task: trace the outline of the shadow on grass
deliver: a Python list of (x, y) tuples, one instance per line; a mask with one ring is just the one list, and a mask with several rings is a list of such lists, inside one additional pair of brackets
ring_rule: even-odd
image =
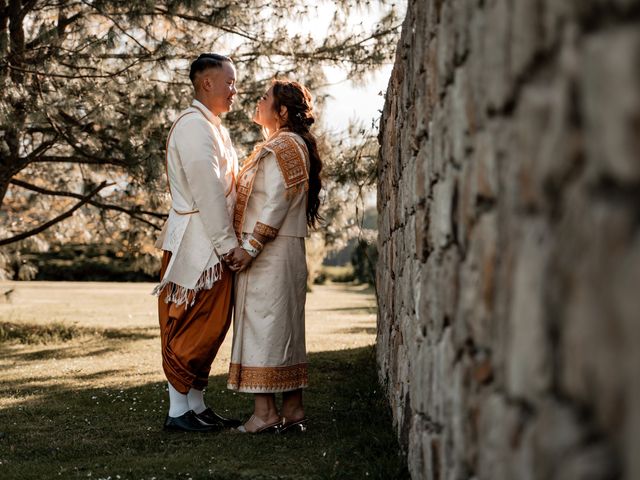
[(352, 286), (357, 288), (353, 288), (349, 289), (349, 293), (354, 293), (368, 295), (375, 295), (375, 288), (370, 284), (352, 284)]
[[(17, 361), (26, 362), (53, 359), (63, 359), (85, 357), (96, 357), (110, 353), (122, 347), (123, 343), (157, 338), (158, 334), (156, 327), (121, 329), (108, 329), (81, 327), (73, 324), (57, 323), (40, 324), (24, 323), (0, 322), (0, 357)], [(23, 351), (22, 345), (34, 345), (42, 347), (35, 350)], [(81, 339), (80, 343), (71, 341)]]
[(336, 330), (336, 333), (349, 334), (366, 334), (373, 335), (377, 333), (377, 328), (375, 327), (353, 327), (349, 328)]
[(353, 312), (353, 313), (357, 312), (361, 312), (369, 314), (375, 314), (377, 310), (375, 307), (360, 306), (362, 307), (350, 307), (328, 308), (317, 308), (313, 310), (317, 312), (324, 312)]
[(0, 343), (41, 344), (64, 342), (78, 338), (91, 336), (112, 339), (138, 340), (155, 338), (157, 334), (157, 328), (107, 329), (83, 327), (72, 324), (57, 322), (41, 324), (5, 322), (3, 320), (0, 324)]
[[(192, 478), (310, 478), (408, 478), (405, 462), (399, 452), (387, 405), (378, 387), (373, 348), (365, 348), (310, 354), (310, 386), (305, 392), (305, 406), (311, 422), (307, 434), (253, 436), (237, 434), (230, 431), (212, 434), (167, 434), (160, 429), (167, 409), (166, 383), (149, 383), (121, 390), (98, 388), (72, 389), (62, 386), (48, 386), (29, 391), (30, 387), (22, 387), (23, 402), (0, 411), (0, 479), (77, 478), (152, 478), (161, 479)], [(206, 399), (216, 410), (227, 415), (246, 419), (252, 410), (252, 396), (227, 391), (225, 375), (211, 377)], [(0, 396), (15, 390), (16, 384), (0, 381)]]
[(4, 346), (0, 345), (0, 356), (13, 361), (24, 362), (39, 361), (53, 359), (64, 359), (84, 357), (98, 357), (112, 352), (117, 349), (112, 346), (105, 347), (77, 345), (71, 346), (67, 346), (63, 345), (44, 348), (35, 351), (27, 352), (23, 352), (13, 346)]

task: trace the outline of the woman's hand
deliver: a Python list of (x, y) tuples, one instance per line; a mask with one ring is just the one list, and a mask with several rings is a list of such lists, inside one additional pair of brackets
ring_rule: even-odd
[(231, 270), (235, 272), (240, 272), (246, 269), (251, 263), (253, 259), (244, 249), (240, 247), (236, 247), (230, 252), (225, 256), (225, 260), (228, 264)]

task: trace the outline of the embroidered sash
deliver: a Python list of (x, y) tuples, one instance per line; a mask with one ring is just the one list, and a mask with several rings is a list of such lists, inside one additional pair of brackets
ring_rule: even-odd
[(291, 198), (302, 190), (308, 191), (309, 176), (307, 170), (305, 153), (297, 141), (293, 138), (295, 134), (288, 132), (279, 132), (272, 138), (263, 143), (258, 144), (243, 165), (238, 175), (236, 186), (236, 201), (233, 224), (236, 235), (240, 239), (242, 235), (245, 213), (259, 166), (261, 160), (270, 152), (274, 154), (285, 183), (287, 198)]

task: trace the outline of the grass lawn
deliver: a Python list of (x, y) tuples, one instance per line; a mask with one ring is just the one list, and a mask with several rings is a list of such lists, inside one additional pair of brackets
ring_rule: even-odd
[[(167, 409), (168, 396), (161, 367), (154, 298), (149, 296), (150, 284), (0, 283), (0, 292), (14, 287), (10, 303), (0, 304), (0, 479), (87, 478), (183, 479), (192, 478), (407, 478), (406, 468), (392, 428), (388, 408), (377, 385), (373, 347), (375, 336), (375, 306), (371, 292), (360, 287), (341, 285), (317, 286), (307, 300), (307, 345), (309, 353), (311, 386), (305, 391), (305, 404), (310, 423), (308, 433), (277, 436), (246, 436), (228, 431), (211, 434), (165, 433), (160, 429)], [(206, 400), (217, 410), (246, 420), (251, 411), (252, 396), (226, 390), (226, 370), (229, 361), (230, 334), (214, 363)]]

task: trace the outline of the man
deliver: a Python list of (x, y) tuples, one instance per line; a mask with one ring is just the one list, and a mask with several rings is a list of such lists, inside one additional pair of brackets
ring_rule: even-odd
[(231, 222), (235, 200), (235, 179), (238, 168), (237, 158), (227, 131), (221, 125), (219, 115), (230, 110), (236, 93), (236, 71), (230, 58), (215, 54), (202, 54), (191, 64), (190, 77), (195, 89), (195, 98), (191, 106), (180, 114), (170, 130), (167, 142), (166, 169), (172, 201), (171, 211), (156, 246), (164, 250), (161, 272), (161, 281), (154, 291), (158, 297), (163, 369), (168, 380), (170, 403), (164, 429), (201, 432), (239, 426), (241, 421), (224, 418), (205, 405), (203, 395), (212, 362), (230, 326), (232, 302), (232, 274), (223, 259), (239, 246)]

